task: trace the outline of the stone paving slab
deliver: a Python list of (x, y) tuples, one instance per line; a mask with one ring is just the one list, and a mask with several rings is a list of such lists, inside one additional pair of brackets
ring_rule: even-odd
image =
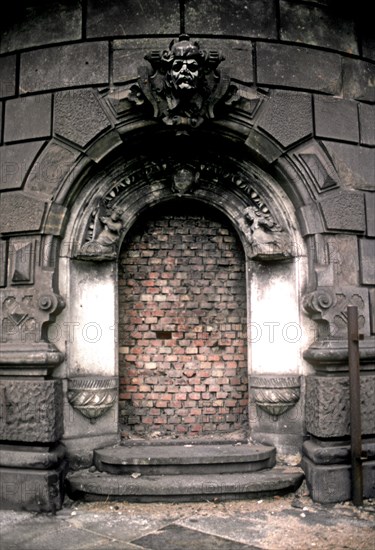
[(74, 503), (67, 500), (64, 508), (55, 515), (3, 511), (0, 520), (0, 550), (196, 550), (276, 550), (304, 549), (335, 550), (343, 548), (350, 550), (372, 550), (375, 537), (375, 502), (370, 500), (364, 501), (364, 507), (356, 509), (351, 503), (324, 505), (313, 503), (306, 493), (306, 489), (303, 485), (296, 495), (258, 500), (216, 503), (170, 504), (94, 503)]

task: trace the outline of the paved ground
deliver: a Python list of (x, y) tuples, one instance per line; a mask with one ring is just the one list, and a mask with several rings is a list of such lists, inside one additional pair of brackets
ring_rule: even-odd
[(363, 508), (357, 509), (350, 503), (331, 505), (314, 504), (303, 492), (303, 487), (298, 496), (276, 497), (259, 501), (253, 500), (229, 502), (208, 502), (192, 504), (152, 504), (106, 503), (74, 503), (67, 501), (66, 506), (54, 516), (20, 512), (2, 511), (0, 543), (1, 550), (210, 550), (291, 550), (303, 550), (313, 548), (321, 550), (375, 550), (375, 500), (366, 500)]

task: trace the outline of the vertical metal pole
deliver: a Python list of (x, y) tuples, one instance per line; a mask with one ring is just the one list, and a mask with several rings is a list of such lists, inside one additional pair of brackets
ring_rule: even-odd
[(360, 373), (359, 350), (358, 311), (357, 306), (348, 306), (347, 310), (348, 326), (348, 348), (349, 370), (350, 411), (351, 458), (352, 474), (352, 501), (355, 506), (361, 506), (363, 503), (363, 484), (361, 454), (362, 454), (361, 443), (361, 421), (360, 398)]

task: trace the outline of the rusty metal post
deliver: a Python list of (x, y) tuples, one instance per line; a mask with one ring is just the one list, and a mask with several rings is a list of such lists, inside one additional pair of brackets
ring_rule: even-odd
[(363, 503), (363, 487), (362, 464), (361, 431), (360, 389), (360, 373), (359, 350), (358, 311), (357, 306), (348, 306), (347, 310), (348, 328), (348, 348), (349, 370), (350, 413), (351, 458), (352, 474), (351, 478), (352, 482), (352, 501), (355, 506), (361, 506)]

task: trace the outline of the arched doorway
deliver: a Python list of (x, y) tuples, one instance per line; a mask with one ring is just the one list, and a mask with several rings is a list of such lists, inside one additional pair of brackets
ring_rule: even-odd
[(142, 216), (126, 236), (119, 258), (119, 411), (120, 431), (124, 437), (160, 437), (233, 436), (246, 435), (248, 428), (248, 385), (246, 340), (247, 326), (246, 274), (244, 251), (238, 236), (229, 221), (215, 209), (194, 200), (177, 199), (155, 207)]

